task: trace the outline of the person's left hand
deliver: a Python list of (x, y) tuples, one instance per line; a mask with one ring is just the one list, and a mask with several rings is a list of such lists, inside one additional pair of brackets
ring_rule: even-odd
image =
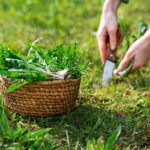
[(120, 64), (118, 68), (117, 72), (120, 72), (126, 69), (132, 59), (134, 60), (134, 65), (133, 63), (132, 71), (134, 71), (139, 68), (144, 66), (147, 65), (150, 59), (150, 32), (147, 32), (145, 35), (138, 40), (134, 42), (131, 46), (123, 59)]

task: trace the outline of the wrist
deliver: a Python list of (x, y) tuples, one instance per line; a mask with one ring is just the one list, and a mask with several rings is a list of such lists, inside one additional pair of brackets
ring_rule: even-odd
[(121, 0), (105, 0), (105, 2), (103, 6), (103, 12), (106, 13), (104, 12), (108, 12), (111, 13), (109, 12), (116, 14), (117, 12), (117, 10), (121, 2)]

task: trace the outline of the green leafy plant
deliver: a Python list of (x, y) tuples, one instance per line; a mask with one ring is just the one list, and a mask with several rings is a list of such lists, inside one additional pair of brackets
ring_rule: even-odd
[(5, 112), (4, 107), (3, 101), (0, 101), (0, 149), (26, 149), (27, 146), (34, 150), (39, 149), (52, 149), (56, 148), (59, 144), (57, 143), (55, 138), (50, 134), (51, 128), (44, 128), (36, 130), (31, 131), (26, 128), (22, 127), (21, 124), (18, 123), (16, 128), (15, 129), (10, 126), (9, 121), (7, 117)]
[(79, 77), (84, 74), (84, 73), (88, 66), (88, 63), (85, 63), (81, 62), (81, 59), (82, 55), (78, 53), (77, 52), (77, 46), (75, 42), (75, 44), (65, 45), (59, 45), (53, 48), (49, 49), (38, 47), (34, 45), (39, 41), (37, 39), (31, 46), (31, 47), (28, 52), (27, 55), (23, 55), (3, 46), (0, 47), (0, 75), (3, 76), (10, 78), (13, 83), (8, 89), (8, 92), (12, 92), (17, 89), (23, 86), (23, 85), (37, 81), (59, 80), (70, 79), (74, 79)]

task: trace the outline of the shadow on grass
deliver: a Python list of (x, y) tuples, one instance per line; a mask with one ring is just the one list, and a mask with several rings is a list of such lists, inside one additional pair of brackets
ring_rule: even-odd
[[(35, 126), (35, 125), (41, 128), (50, 128), (52, 129), (50, 133), (59, 140), (62, 145), (68, 145), (68, 141), (73, 148), (77, 143), (83, 147), (85, 147), (87, 140), (96, 139), (99, 141), (103, 142), (107, 140), (107, 139), (118, 126), (120, 123), (122, 126), (122, 132), (119, 140), (118, 143), (120, 147), (128, 147), (130, 144), (130, 147), (140, 147), (138, 148), (146, 147), (150, 147), (150, 119), (142, 114), (142, 113), (135, 110), (135, 111), (127, 113), (127, 112), (111, 110), (106, 109), (105, 105), (101, 102), (97, 107), (92, 104), (86, 104), (87, 100), (92, 98), (97, 100), (98, 101), (102, 101), (96, 97), (87, 96), (86, 98), (81, 98), (81, 102), (85, 101), (85, 103), (84, 104), (80, 104), (75, 111), (69, 113), (67, 114), (68, 115), (43, 118), (32, 117), (22, 116), (22, 118), (25, 122), (27, 121), (31, 126), (29, 127)], [(109, 99), (108, 99), (104, 101), (109, 101)]]

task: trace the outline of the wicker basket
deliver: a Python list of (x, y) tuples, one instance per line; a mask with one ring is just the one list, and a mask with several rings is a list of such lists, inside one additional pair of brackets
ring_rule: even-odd
[(78, 96), (79, 89), (80, 83), (80, 78), (75, 79), (59, 80), (51, 81), (37, 82), (27, 85), (25, 85), (19, 89), (11, 93), (7, 93), (7, 88), (11, 84), (9, 79), (5, 77), (0, 77), (1, 82), (0, 87), (4, 100), (5, 106), (9, 108), (8, 109), (12, 111), (20, 114), (24, 114), (32, 116), (42, 116), (57, 115), (64, 114), (72, 110), (76, 107), (76, 100)]

